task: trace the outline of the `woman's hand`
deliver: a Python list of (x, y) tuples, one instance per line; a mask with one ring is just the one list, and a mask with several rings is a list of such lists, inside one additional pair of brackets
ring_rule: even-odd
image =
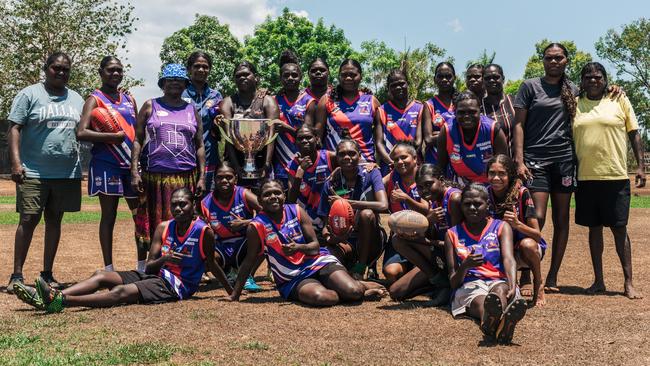
[(394, 202), (403, 202), (407, 200), (408, 200), (409, 196), (403, 191), (398, 187), (397, 187), (392, 190), (391, 195), (391, 201)]
[(504, 211), (503, 221), (507, 222), (513, 229), (517, 230), (519, 227), (521, 223), (518, 218), (518, 216), (516, 213), (516, 209), (513, 205), (512, 210)]
[(197, 197), (201, 197), (206, 190), (205, 177), (203, 176), (199, 178), (196, 185), (195, 194)]
[(291, 242), (287, 244), (282, 244), (282, 250), (285, 255), (290, 256), (297, 252), (298, 250), (298, 244), (292, 241), (293, 242)]
[(519, 163), (517, 163), (517, 173), (520, 179), (524, 181), (527, 181), (534, 178), (532, 174), (523, 162)]
[(142, 179), (140, 175), (137, 171), (131, 173), (131, 186), (135, 193), (136, 192), (141, 193), (144, 191), (143, 188), (143, 184)]
[(468, 269), (476, 267), (481, 265), (484, 264), (484, 258), (482, 254), (474, 252), (474, 248), (472, 248), (470, 254), (465, 258), (461, 264), (464, 268)]

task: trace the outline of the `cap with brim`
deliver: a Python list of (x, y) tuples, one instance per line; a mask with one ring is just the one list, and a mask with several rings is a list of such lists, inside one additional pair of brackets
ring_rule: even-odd
[(163, 84), (164, 79), (171, 78), (180, 78), (185, 79), (187, 85), (190, 81), (187, 75), (187, 71), (185, 67), (180, 64), (167, 64), (163, 69), (160, 77), (158, 81), (158, 85), (161, 89)]

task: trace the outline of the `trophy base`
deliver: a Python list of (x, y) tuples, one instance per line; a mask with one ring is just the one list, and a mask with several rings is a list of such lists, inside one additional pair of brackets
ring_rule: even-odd
[(256, 171), (252, 172), (242, 171), (241, 173), (241, 177), (242, 179), (251, 180), (259, 180), (265, 177), (264, 171)]

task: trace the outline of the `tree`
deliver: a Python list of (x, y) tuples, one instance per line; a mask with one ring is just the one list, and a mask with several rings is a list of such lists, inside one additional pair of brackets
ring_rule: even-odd
[(623, 27), (620, 33), (611, 29), (596, 42), (595, 46), (598, 56), (606, 60), (615, 67), (618, 80), (612, 80), (623, 87), (634, 108), (640, 123), (647, 127), (650, 120), (650, 19), (641, 18)]
[[(84, 96), (100, 84), (97, 70), (100, 59), (106, 55), (115, 55), (118, 50), (125, 51), (126, 36), (133, 32), (136, 18), (132, 15), (133, 7), (129, 2), (124, 3), (111, 0), (9, 0), (0, 2), (0, 42), (3, 46), (3, 51), (0, 55), (0, 67), (3, 71), (0, 75), (0, 118), (6, 118), (13, 98), (22, 88), (40, 81), (42, 76), (42, 66), (47, 56), (56, 51), (63, 51), (69, 54), (73, 61), (71, 78), (69, 86)], [(125, 87), (141, 84), (139, 80), (125, 78)], [(123, 60), (127, 69), (129, 65)]]
[[(574, 42), (572, 41), (561, 41), (560, 43), (566, 47), (569, 53), (569, 62), (566, 69), (566, 73), (571, 81), (572, 81), (577, 85), (580, 81), (580, 71), (584, 64), (592, 61), (592, 56), (587, 52), (578, 50)], [(552, 42), (547, 39), (543, 39), (543, 40), (535, 44), (535, 54), (528, 59), (524, 74), (524, 79), (543, 76), (544, 74), (544, 70), (542, 61), (544, 49), (546, 47)]]
[[(434, 81), (435, 67), (446, 56), (446, 51), (432, 43), (426, 43), (423, 47), (405, 51), (401, 55), (401, 67), (406, 71), (409, 81), (409, 95), (413, 98), (423, 101), (427, 100), (435, 94), (436, 88)], [(451, 56), (447, 61), (453, 63), (454, 61)]]
[(494, 60), (496, 56), (496, 52), (494, 50), (489, 56), (486, 49), (484, 49), (477, 59), (469, 60), (467, 62), (465, 67), (466, 69), (470, 66), (474, 64), (478, 64), (481, 65), (486, 66), (489, 64), (493, 63)]
[(331, 68), (330, 78), (332, 82), (336, 76), (340, 62), (353, 52), (349, 41), (345, 36), (343, 30), (333, 26), (327, 27), (320, 18), (315, 25), (306, 18), (290, 12), (288, 8), (284, 8), (282, 14), (274, 19), (269, 17), (261, 24), (255, 27), (254, 35), (245, 37), (243, 52), (243, 57), (253, 63), (257, 68), (261, 81), (261, 86), (276, 89), (280, 87), (278, 62), (280, 54), (286, 49), (294, 51), (300, 59), (302, 70), (306, 70), (311, 62), (317, 57), (325, 58)]
[(163, 64), (172, 62), (184, 64), (191, 53), (197, 50), (202, 50), (211, 56), (213, 64), (208, 80), (209, 85), (217, 87), (222, 93), (231, 94), (235, 90), (233, 79), (234, 66), (241, 59), (241, 43), (231, 34), (228, 24), (220, 24), (218, 17), (197, 14), (194, 23), (188, 27), (176, 31), (164, 40), (159, 56)]
[(505, 94), (516, 95), (519, 89), (519, 88), (523, 81), (523, 79), (519, 79), (515, 80), (508, 80), (504, 85), (504, 92)]
[(360, 51), (351, 56), (356, 59), (361, 63), (363, 70), (363, 82), (370, 87), (380, 100), (386, 99), (387, 93), (386, 79), (391, 70), (400, 67), (400, 56), (398, 52), (388, 46), (383, 41), (374, 40), (370, 41), (363, 41), (360, 46)]

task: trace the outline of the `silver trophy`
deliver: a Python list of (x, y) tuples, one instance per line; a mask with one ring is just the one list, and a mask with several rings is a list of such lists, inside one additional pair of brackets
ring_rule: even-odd
[(277, 134), (271, 134), (271, 119), (262, 119), (240, 118), (235, 117), (231, 119), (220, 118), (217, 124), (225, 139), (245, 155), (245, 163), (241, 177), (244, 179), (259, 179), (264, 177), (264, 169), (258, 169), (255, 163), (255, 154), (261, 150), (268, 144), (274, 140)]

